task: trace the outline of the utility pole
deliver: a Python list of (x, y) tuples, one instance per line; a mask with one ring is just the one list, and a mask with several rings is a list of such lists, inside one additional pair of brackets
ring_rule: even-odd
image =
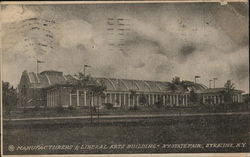
[(211, 82), (214, 80), (209, 80), (209, 88), (211, 88)]
[(93, 107), (92, 109), (93, 100), (92, 96), (93, 98), (93, 90), (91, 93), (91, 97), (90, 110), (90, 114), (91, 118), (90, 116), (91, 120), (91, 125), (93, 121), (92, 118), (93, 118), (92, 111)]
[(83, 70), (83, 74), (85, 78), (85, 76), (86, 68), (90, 68), (92, 66), (84, 64)]
[(37, 59), (37, 63), (36, 61), (37, 65), (37, 75), (39, 72), (39, 65), (40, 63), (44, 63), (44, 61), (41, 61)]
[(213, 78), (213, 82), (214, 84), (213, 85), (215, 89), (215, 82), (217, 79), (218, 78)]
[(196, 85), (197, 80), (196, 82), (196, 79), (201, 77), (196, 75), (194, 78), (195, 80), (194, 79)]

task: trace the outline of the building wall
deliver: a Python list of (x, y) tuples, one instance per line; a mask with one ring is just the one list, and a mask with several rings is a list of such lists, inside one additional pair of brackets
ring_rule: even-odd
[[(223, 95), (223, 93), (222, 95), (219, 91), (218, 93), (208, 93), (202, 94), (202, 102), (205, 104), (221, 104), (225, 103), (225, 99)], [(238, 93), (237, 92), (233, 93), (233, 94), (231, 98), (233, 103), (234, 102), (235, 103), (239, 103), (243, 102), (242, 99), (242, 95), (239, 91)]]

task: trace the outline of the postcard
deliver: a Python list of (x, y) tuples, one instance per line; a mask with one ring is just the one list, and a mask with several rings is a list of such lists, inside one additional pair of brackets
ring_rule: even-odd
[(126, 2), (118, 1), (88, 1), (86, 2), (17, 2), (1, 3), (1, 54), (2, 100), (1, 143), (2, 155), (42, 155), (73, 156), (78, 155), (137, 156), (182, 156), (186, 155), (215, 156), (225, 152), (227, 157), (237, 152), (245, 157), (250, 150), (249, 115), (249, 7), (248, 1), (234, 2), (194, 2), (130, 1)]

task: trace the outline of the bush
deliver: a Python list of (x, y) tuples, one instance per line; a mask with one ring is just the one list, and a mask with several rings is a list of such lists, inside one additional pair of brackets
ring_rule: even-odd
[(104, 104), (105, 108), (110, 109), (111, 109), (113, 108), (113, 104), (109, 103), (106, 103)]
[(40, 109), (40, 107), (39, 106), (35, 106), (34, 111), (39, 111)]
[(64, 108), (62, 106), (58, 106), (57, 108), (56, 106), (56, 112), (59, 113), (63, 113), (64, 112)]
[(23, 113), (27, 113), (28, 111), (28, 109), (27, 108), (23, 108)]
[(129, 110), (132, 111), (138, 110), (138, 108), (136, 104), (135, 106), (133, 106), (129, 107)]
[(157, 108), (161, 108), (163, 105), (164, 104), (160, 101), (156, 102), (155, 104)]
[(72, 111), (72, 110), (76, 109), (72, 106), (69, 106), (68, 109)]

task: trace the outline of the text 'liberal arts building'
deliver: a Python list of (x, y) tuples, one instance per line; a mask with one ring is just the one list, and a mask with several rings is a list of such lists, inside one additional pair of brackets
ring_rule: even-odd
[[(22, 74), (19, 86), (19, 107), (46, 107), (50, 108), (59, 107), (78, 107), (101, 106), (105, 104), (110, 104), (114, 107), (121, 108), (127, 108), (135, 106), (150, 106), (158, 104), (162, 104), (163, 106), (176, 107), (187, 107), (192, 106), (194, 97), (201, 105), (219, 105), (225, 103), (225, 96), (223, 93), (227, 92), (225, 88), (208, 88), (204, 85), (188, 81), (181, 81), (178, 83), (154, 81), (106, 78), (93, 78), (89, 76), (80, 79), (79, 77), (71, 75), (64, 75), (63, 72), (57, 71), (45, 71), (38, 73), (24, 71)], [(230, 92), (230, 97), (233, 103), (242, 103), (242, 95), (243, 91), (232, 89)], [(102, 93), (98, 93), (98, 89), (99, 85), (105, 87)]]

